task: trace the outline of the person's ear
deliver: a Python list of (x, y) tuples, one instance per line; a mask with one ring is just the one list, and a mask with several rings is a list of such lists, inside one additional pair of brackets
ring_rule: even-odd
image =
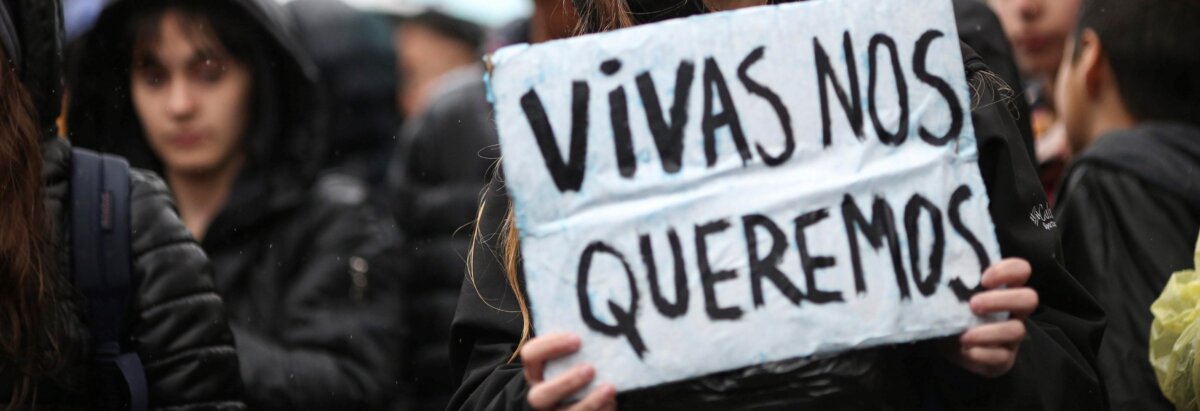
[(1101, 41), (1097, 33), (1091, 29), (1083, 29), (1076, 39), (1076, 46), (1077, 54), (1074, 58), (1077, 69), (1083, 76), (1085, 90), (1089, 98), (1095, 98), (1105, 91), (1105, 87), (1109, 79), (1109, 74), (1107, 68), (1107, 57), (1103, 50)]

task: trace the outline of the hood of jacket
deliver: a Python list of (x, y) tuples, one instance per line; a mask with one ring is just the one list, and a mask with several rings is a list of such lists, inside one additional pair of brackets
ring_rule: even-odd
[[(311, 59), (297, 40), (289, 16), (274, 0), (208, 0), (205, 4), (228, 6), (229, 13), (242, 14), (259, 32), (257, 48), (265, 52), (244, 62), (254, 70), (252, 111), (243, 144), (247, 153), (247, 160), (233, 188), (226, 210), (255, 210), (250, 212), (240, 212), (236, 222), (249, 223), (261, 218), (263, 213), (294, 206), (302, 201), (322, 162), (324, 146), (320, 132), (325, 117), (317, 84), (318, 72)], [(134, 166), (162, 173), (162, 164), (148, 144), (132, 104), (130, 85), (131, 52), (133, 40), (129, 27), (136, 11), (168, 3), (161, 0), (109, 0), (92, 30), (82, 36), (72, 48), (67, 77), (70, 93), (68, 109), (67, 134), (73, 145), (123, 156)]]
[(1178, 196), (1194, 207), (1200, 209), (1200, 127), (1183, 123), (1161, 122), (1152, 122), (1139, 125), (1134, 128), (1112, 132), (1101, 136), (1076, 159), (1073, 168), (1084, 164), (1095, 164), (1129, 173), (1147, 184)]
[(60, 70), (62, 59), (63, 20), (61, 3), (57, 0), (1, 0), (0, 5), (0, 44), (9, 63), (16, 70), (32, 99), (39, 118), (39, 124), (45, 136), (53, 136), (58, 133), (54, 122), (60, 113), (62, 85)]

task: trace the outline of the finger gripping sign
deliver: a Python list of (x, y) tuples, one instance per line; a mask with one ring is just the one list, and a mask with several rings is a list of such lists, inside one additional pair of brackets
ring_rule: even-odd
[(580, 352), (549, 364), (548, 377), (582, 361), (595, 365), (597, 379), (627, 390), (783, 359), (950, 335), (990, 319), (973, 316), (966, 301), (980, 289), (981, 271), (1000, 257), (980, 172), (967, 85), (950, 0), (827, 0), (736, 10), (537, 45), (506, 48), (494, 54), (490, 83), (503, 153), (506, 182), (513, 199), (522, 249), (525, 285), (536, 333), (571, 332), (584, 339)]

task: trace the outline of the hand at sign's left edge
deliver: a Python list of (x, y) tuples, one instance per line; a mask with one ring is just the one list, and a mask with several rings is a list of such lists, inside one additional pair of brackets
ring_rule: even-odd
[(1026, 259), (1010, 258), (996, 263), (984, 271), (981, 282), (985, 290), (973, 296), (969, 302), (971, 310), (978, 315), (1008, 312), (1010, 316), (1008, 320), (980, 325), (968, 330), (955, 339), (950, 339), (943, 352), (950, 360), (972, 373), (986, 377), (999, 377), (1009, 372), (1013, 367), (1020, 344), (1026, 334), (1024, 321), (1038, 307), (1038, 296), (1035, 290), (1025, 286), (1031, 275), (1032, 269)]

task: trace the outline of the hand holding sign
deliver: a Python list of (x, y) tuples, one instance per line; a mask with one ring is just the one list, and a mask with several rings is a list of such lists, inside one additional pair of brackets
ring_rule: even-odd
[(1006, 313), (1010, 315), (1010, 320), (975, 327), (962, 334), (946, 350), (948, 359), (971, 372), (988, 377), (996, 377), (1007, 373), (1012, 368), (1021, 341), (1025, 335), (1024, 321), (1038, 307), (1038, 295), (1034, 290), (1025, 286), (1033, 270), (1027, 261), (1020, 259), (1005, 259), (994, 265), (984, 272), (982, 283), (989, 291), (975, 295), (970, 302), (972, 311), (979, 315)]
[[(838, 0), (741, 10), (498, 52), (493, 60), (492, 87), (509, 191), (513, 197), (522, 250), (525, 285), (537, 333), (569, 332), (583, 339), (576, 355), (535, 357), (536, 371), (547, 359), (546, 380), (535, 374), (540, 404), (593, 377), (625, 390), (776, 360), (950, 335), (1003, 317), (995, 312), (1027, 309), (1027, 304), (1003, 304), (972, 313), (968, 300), (988, 287), (979, 274), (1000, 258), (978, 164), (967, 89), (949, 0)], [(986, 374), (1004, 368), (1015, 347), (1011, 325), (971, 333), (961, 363)], [(981, 304), (1012, 299), (1011, 289), (980, 293)], [(594, 376), (579, 375), (581, 362), (596, 366)]]
[[(539, 411), (557, 409), (559, 404), (574, 396), (592, 382), (595, 374), (594, 368), (589, 364), (580, 364), (548, 381), (544, 377), (544, 367), (546, 362), (574, 353), (580, 348), (581, 341), (578, 336), (564, 333), (555, 333), (531, 339), (521, 350), (520, 355), (526, 380), (530, 387), (527, 399), (532, 409)], [(615, 389), (609, 384), (600, 386), (580, 401), (570, 406), (567, 410), (615, 410)]]
[[(956, 338), (948, 339), (943, 349), (948, 360), (975, 374), (986, 377), (997, 377), (1007, 373), (1013, 367), (1019, 346), (1025, 335), (1024, 321), (1038, 306), (1038, 296), (1034, 290), (1025, 286), (1032, 272), (1028, 261), (1012, 258), (1000, 261), (987, 269), (982, 278), (983, 286), (989, 290), (973, 296), (970, 303), (972, 311), (978, 314), (1009, 314), (1010, 320), (976, 326)], [(578, 395), (595, 378), (594, 368), (589, 364), (580, 364), (548, 381), (544, 379), (545, 362), (578, 352), (582, 342), (577, 335), (563, 333), (553, 333), (530, 340), (520, 352), (526, 380), (531, 387), (527, 399), (534, 410), (550, 410)], [(611, 384), (602, 384), (580, 401), (570, 405), (572, 410), (595, 409), (616, 409), (615, 391)]]

